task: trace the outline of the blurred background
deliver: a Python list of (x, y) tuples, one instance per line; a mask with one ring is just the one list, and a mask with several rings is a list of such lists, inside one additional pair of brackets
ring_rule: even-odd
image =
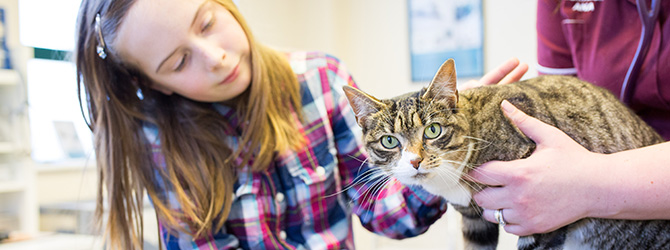
[[(91, 228), (97, 182), (90, 134), (78, 105), (75, 70), (68, 56), (74, 45), (74, 25), (80, 0), (0, 0), (0, 144), (0, 240), (0, 250), (19, 249), (102, 249)], [(426, 87), (440, 63), (450, 57), (455, 58), (459, 82), (475, 79), (513, 56), (531, 66), (524, 78), (536, 76), (536, 44), (535, 15), (537, 3), (533, 0), (494, 1), (490, 0), (301, 0), (272, 1), (268, 0), (236, 0), (238, 5), (257, 38), (264, 43), (282, 50), (318, 50), (334, 55), (344, 63), (361, 89), (380, 98), (389, 97)], [(459, 214), (451, 210), (425, 234), (408, 240), (393, 240), (375, 236), (358, 225), (355, 229), (356, 246), (360, 249), (462, 249)], [(146, 205), (146, 249), (157, 249), (156, 223), (151, 206)], [(515, 249), (516, 237), (503, 233), (499, 249)]]

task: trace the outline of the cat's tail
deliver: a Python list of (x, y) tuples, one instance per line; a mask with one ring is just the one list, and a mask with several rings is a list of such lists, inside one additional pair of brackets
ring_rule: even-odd
[(490, 249), (492, 250), (497, 248), (499, 231), (499, 225), (486, 221), (481, 215), (482, 209), (476, 205), (472, 204), (469, 206), (463, 206), (452, 204), (453, 207), (462, 214), (462, 233), (463, 233), (465, 249)]

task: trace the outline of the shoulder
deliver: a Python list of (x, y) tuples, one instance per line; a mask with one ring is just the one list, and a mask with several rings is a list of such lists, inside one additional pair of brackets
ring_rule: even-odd
[(318, 92), (323, 93), (338, 89), (345, 85), (355, 85), (352, 77), (342, 61), (334, 56), (323, 52), (315, 51), (310, 51), (306, 52), (291, 52), (287, 54), (290, 65), (302, 87), (312, 90), (312, 92)]
[(308, 74), (315, 71), (319, 71), (328, 70), (337, 72), (341, 70), (344, 66), (340, 59), (332, 55), (319, 51), (300, 51), (298, 52), (292, 52), (288, 53), (288, 57), (290, 65), (294, 72), (298, 75)]
[(302, 92), (303, 104), (312, 103), (320, 100), (331, 106), (337, 101), (344, 96), (342, 87), (346, 85), (352, 86), (356, 86), (355, 82), (342, 62), (336, 57), (323, 52), (292, 52), (288, 54), (289, 62), (302, 88)]

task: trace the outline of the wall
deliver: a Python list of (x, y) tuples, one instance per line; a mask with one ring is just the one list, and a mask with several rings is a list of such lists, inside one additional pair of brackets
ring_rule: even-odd
[[(348, 0), (293, 0), (290, 5), (285, 2), (240, 0), (240, 8), (258, 39), (267, 44), (283, 49), (320, 50), (335, 55), (345, 63), (361, 88), (380, 97), (388, 97), (423, 87), (427, 82), (412, 83), (411, 78), (409, 52), (407, 0), (368, 0), (364, 1)], [(536, 1), (528, 0), (510, 0), (506, 1), (483, 1), (484, 21), (484, 68), (486, 72), (513, 56), (530, 65), (528, 77), (536, 75), (534, 68), (536, 59), (535, 18)]]

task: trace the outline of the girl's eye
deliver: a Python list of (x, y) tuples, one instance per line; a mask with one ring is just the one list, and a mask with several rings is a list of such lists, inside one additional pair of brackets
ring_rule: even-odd
[(399, 141), (395, 137), (387, 135), (383, 136), (382, 136), (380, 141), (383, 147), (387, 149), (392, 149), (398, 146), (399, 145)]
[(203, 25), (201, 29), (201, 32), (205, 32), (211, 28), (213, 26), (215, 19), (212, 13), (210, 12), (209, 11), (208, 18), (204, 20), (206, 20), (206, 21)]
[(174, 71), (181, 71), (185, 66), (188, 58), (188, 54), (184, 54), (180, 59), (177, 65), (176, 66)]
[(424, 130), (424, 137), (427, 139), (434, 139), (438, 137), (441, 133), (442, 131), (441, 126), (437, 123), (433, 123)]

